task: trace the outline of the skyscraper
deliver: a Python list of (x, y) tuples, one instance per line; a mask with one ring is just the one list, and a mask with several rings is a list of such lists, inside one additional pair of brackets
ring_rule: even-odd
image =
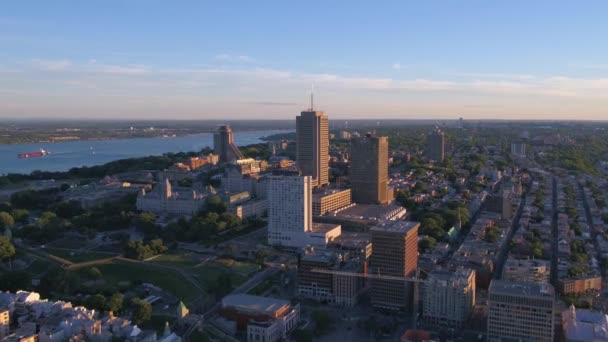
[(441, 130), (437, 128), (437, 129), (430, 133), (427, 137), (427, 157), (431, 160), (438, 162), (443, 161), (445, 156), (445, 135)]
[(383, 204), (390, 202), (388, 191), (388, 137), (377, 137), (369, 134), (364, 137), (356, 139), (352, 142), (350, 158), (351, 166), (349, 177), (350, 177), (353, 201), (356, 203)]
[(554, 333), (554, 321), (555, 317), (554, 310), (555, 293), (553, 287), (548, 284), (525, 283), (502, 280), (492, 280), (488, 292), (488, 322), (487, 326), (488, 332), (488, 341), (553, 341)]
[(220, 161), (224, 162), (228, 162), (234, 159), (244, 159), (244, 157), (238, 148), (234, 143), (234, 138), (233, 133), (229, 125), (224, 125), (219, 128), (218, 132), (214, 134), (214, 153), (220, 156)]
[(423, 295), (423, 319), (430, 324), (455, 328), (456, 327), (462, 327), (474, 308), (476, 300), (476, 283), (475, 285), (476, 274), (474, 270), (466, 268), (460, 268), (453, 271), (443, 270), (436, 270), (429, 273), (429, 276), (422, 286), (424, 288)]
[(313, 186), (321, 186), (329, 184), (328, 167), (329, 153), (328, 118), (323, 112), (313, 111), (312, 109), (309, 111), (303, 111), (300, 116), (296, 117), (296, 162), (303, 176), (311, 176)]
[(310, 176), (276, 176), (274, 175), (269, 177), (269, 181), (268, 185), (269, 189), (268, 194), (269, 207), (268, 216), (269, 220), (268, 225), (268, 239), (270, 245), (283, 245), (290, 246), (294, 245), (298, 234), (301, 234), (312, 229), (312, 180)]
[[(387, 221), (371, 228), (373, 252), (372, 257), (372, 273), (383, 276), (396, 277), (412, 277), (416, 274), (418, 259), (418, 231), (420, 224), (416, 222), (406, 221)], [(403, 280), (383, 279), (373, 278), (371, 298), (373, 307), (397, 310), (410, 310), (412, 303), (412, 283)]]

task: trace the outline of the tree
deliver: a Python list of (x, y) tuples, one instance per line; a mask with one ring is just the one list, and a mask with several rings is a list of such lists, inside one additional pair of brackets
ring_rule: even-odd
[(3, 230), (7, 228), (12, 228), (14, 224), (14, 219), (12, 215), (7, 212), (2, 211), (1, 213), (0, 211), (0, 229)]
[(420, 253), (424, 253), (427, 249), (431, 249), (435, 247), (437, 242), (436, 241), (433, 237), (428, 236), (424, 236), (420, 242), (419, 245)]
[(9, 238), (5, 236), (0, 236), (0, 260), (4, 261), (12, 259), (16, 254), (16, 251), (14, 246), (11, 242)]
[(300, 329), (296, 329), (292, 335), (296, 342), (312, 342), (313, 340), (313, 335), (311, 331), (309, 330)]
[(215, 213), (220, 214), (225, 212), (227, 207), (225, 202), (218, 196), (214, 196), (208, 199), (207, 200), (206, 205), (206, 209), (207, 211)]
[(7, 291), (15, 292), (20, 290), (27, 289), (31, 284), (31, 276), (27, 272), (23, 271), (15, 271), (11, 272), (3, 273), (0, 277), (0, 289)]
[(152, 309), (151, 305), (147, 302), (141, 299), (137, 298), (133, 298), (130, 302), (131, 311), (132, 315), (132, 320), (138, 325), (150, 319), (152, 314)]
[(115, 292), (109, 299), (107, 305), (109, 310), (115, 313), (119, 313), (122, 309), (124, 298), (123, 294), (119, 293), (121, 292)]
[(318, 309), (313, 311), (311, 316), (315, 324), (315, 333), (318, 337), (329, 333), (333, 325), (334, 321), (330, 314), (325, 310)]
[(105, 297), (101, 294), (94, 294), (96, 295), (91, 295), (86, 298), (85, 301), (85, 306), (89, 309), (94, 309), (100, 311), (106, 310), (105, 309)]
[(29, 211), (25, 209), (16, 209), (12, 211), (11, 214), (15, 221), (23, 224), (26, 223), (29, 216)]
[(91, 268), (87, 270), (87, 274), (90, 278), (95, 279), (100, 279), (102, 276), (102, 274), (100, 270), (96, 267), (91, 267)]

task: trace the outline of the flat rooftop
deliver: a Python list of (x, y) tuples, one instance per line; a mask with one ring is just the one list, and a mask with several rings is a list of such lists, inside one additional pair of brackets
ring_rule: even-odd
[(315, 200), (319, 200), (323, 197), (343, 192), (349, 192), (352, 190), (348, 189), (324, 189), (326, 190), (314, 191), (313, 194), (313, 201)]
[(418, 227), (420, 224), (419, 222), (411, 221), (402, 221), (399, 220), (395, 221), (389, 221), (383, 222), (375, 226), (370, 229), (371, 232), (390, 232), (406, 234), (411, 230)]
[(371, 235), (367, 233), (351, 232), (345, 232), (343, 231), (341, 235), (333, 240), (332, 244), (336, 245), (340, 245), (350, 247), (355, 247), (362, 248), (366, 246), (371, 242)]
[(311, 232), (314, 233), (326, 233), (340, 227), (340, 225), (339, 224), (325, 223), (319, 223), (313, 222)]
[(288, 301), (274, 298), (257, 296), (242, 294), (235, 294), (233, 295), (228, 295), (222, 299), (222, 308), (233, 308), (240, 311), (269, 315), (274, 316), (276, 312), (287, 306), (292, 304)]
[(404, 210), (404, 208), (400, 206), (391, 204), (386, 205), (366, 204), (357, 204), (348, 208), (341, 210), (334, 215), (337, 217), (351, 218), (366, 219), (381, 219), (395, 211)]
[(504, 280), (496, 280), (496, 279), (491, 282), (488, 293), (495, 294), (499, 293), (514, 296), (548, 298), (554, 298), (555, 294), (554, 289), (550, 284), (527, 283)]

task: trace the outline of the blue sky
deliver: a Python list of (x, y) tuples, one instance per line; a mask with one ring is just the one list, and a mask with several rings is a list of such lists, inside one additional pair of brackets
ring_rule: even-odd
[(0, 117), (117, 118), (291, 118), (306, 107), (311, 83), (315, 84), (317, 108), (336, 118), (422, 118), (607, 119), (608, 97), (608, 1), (587, 2), (537, 1), (306, 1), (15, 1), (2, 3), (0, 14)]

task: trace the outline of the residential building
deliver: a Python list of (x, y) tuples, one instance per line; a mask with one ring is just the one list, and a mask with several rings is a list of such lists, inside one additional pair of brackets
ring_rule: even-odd
[(428, 134), (427, 139), (427, 158), (436, 162), (440, 162), (444, 160), (445, 156), (445, 134), (438, 128), (432, 132)]
[(347, 207), (352, 204), (351, 197), (351, 189), (327, 189), (329, 190), (314, 191), (312, 197), (312, 206), (313, 216), (321, 216)]
[(10, 314), (8, 309), (0, 309), (0, 341), (4, 338), (9, 335), (10, 319)]
[(424, 320), (429, 324), (446, 327), (455, 328), (459, 328), (463, 326), (473, 310), (476, 298), (475, 271), (467, 268), (459, 268), (455, 270), (437, 270), (430, 272), (428, 277), (423, 284), (423, 311), (422, 315)]
[(506, 280), (523, 282), (538, 283), (548, 283), (550, 279), (550, 262), (546, 260), (534, 259), (516, 259), (509, 257), (506, 261), (503, 270), (502, 279)]
[(221, 302), (221, 315), (226, 319), (236, 322), (238, 331), (246, 331), (248, 342), (273, 342), (287, 339), (289, 333), (297, 327), (300, 319), (300, 309), (299, 305), (292, 305), (289, 301), (267, 297), (263, 297), (243, 294), (237, 294), (224, 297)]
[(227, 162), (231, 161), (235, 159), (244, 159), (243, 155), (235, 144), (234, 141), (234, 136), (230, 126), (224, 125), (219, 127), (218, 132), (214, 134), (214, 153), (218, 155), (221, 162)]
[(328, 166), (329, 156), (328, 117), (322, 112), (311, 110), (309, 111), (303, 111), (300, 116), (296, 117), (296, 162), (303, 176), (311, 176), (313, 186), (323, 186), (329, 184), (329, 171)]
[(353, 201), (356, 203), (371, 204), (388, 204), (393, 198), (389, 198), (388, 183), (388, 137), (379, 137), (368, 134), (365, 137), (354, 139), (351, 145), (351, 151), (350, 158), (351, 166), (349, 174), (351, 184)]
[(548, 284), (543, 284), (516, 282), (494, 279), (490, 285), (488, 295), (488, 318), (487, 331), (488, 341), (540, 341), (552, 342), (554, 338), (554, 324), (555, 314), (554, 310), (555, 294), (553, 287)]
[[(418, 256), (418, 230), (421, 223), (408, 221), (388, 221), (379, 224), (371, 229), (373, 251), (372, 258), (372, 273), (380, 275), (394, 277), (410, 278), (416, 275)], [(383, 279), (373, 278), (371, 300), (374, 307), (398, 310), (409, 310), (412, 303), (411, 295), (413, 287), (410, 282), (403, 280)]]

